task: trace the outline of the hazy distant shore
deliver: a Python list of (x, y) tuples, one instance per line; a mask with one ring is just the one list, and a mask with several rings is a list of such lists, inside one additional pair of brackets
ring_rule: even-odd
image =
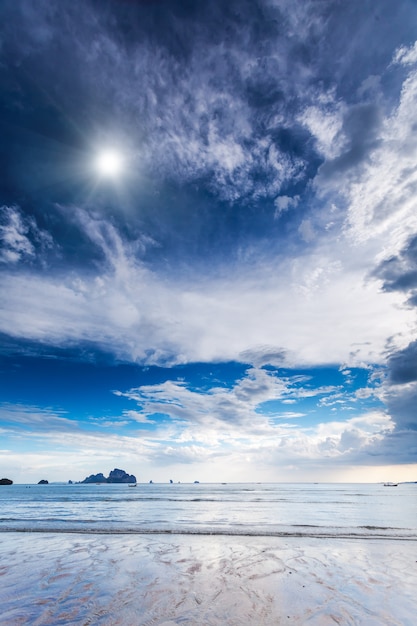
[(417, 606), (415, 591), (417, 584), (417, 542), (382, 539), (378, 541), (339, 539), (170, 535), (80, 535), (48, 533), (11, 533), (0, 534), (1, 578), (0, 597), (2, 612), (0, 623), (9, 626), (28, 624), (54, 625), (58, 623), (136, 626), (185, 624), (204, 626), (270, 625), (276, 623), (323, 625), (336, 623), (369, 626), (393, 625), (414, 626)]

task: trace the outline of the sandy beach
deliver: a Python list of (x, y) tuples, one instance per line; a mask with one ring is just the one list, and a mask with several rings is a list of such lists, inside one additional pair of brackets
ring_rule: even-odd
[(112, 626), (171, 626), (178, 625), (213, 626), (270, 625), (281, 624), (326, 626), (335, 624), (373, 626), (414, 626), (417, 607), (415, 591), (417, 584), (417, 542), (403, 540), (345, 539), (164, 535), (113, 535), (38, 533), (11, 533), (2, 533), (0, 543), (1, 565), (0, 603), (2, 607), (0, 623), (9, 626), (74, 624)]

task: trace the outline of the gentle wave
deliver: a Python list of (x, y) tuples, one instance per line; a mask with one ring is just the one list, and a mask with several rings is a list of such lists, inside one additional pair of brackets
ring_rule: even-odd
[(133, 527), (129, 526), (116, 528), (105, 525), (99, 525), (96, 520), (84, 520), (79, 523), (59, 521), (59, 524), (46, 522), (27, 525), (10, 520), (5, 524), (0, 526), (1, 532), (71, 534), (98, 535), (178, 535), (213, 536), (264, 537), (289, 538), (294, 537), (300, 538), (335, 539), (362, 539), (370, 540), (383, 539), (417, 541), (417, 533), (411, 529), (365, 526), (353, 528), (333, 528), (314, 526), (294, 526), (290, 528), (272, 529), (248, 528), (247, 526), (228, 528), (169, 528)]

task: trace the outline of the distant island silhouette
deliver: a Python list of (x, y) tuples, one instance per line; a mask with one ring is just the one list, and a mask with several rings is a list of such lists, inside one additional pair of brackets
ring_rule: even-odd
[(102, 474), (104, 473), (93, 474), (87, 477), (82, 481), (81, 480), (81, 484), (106, 484), (129, 483), (137, 483), (136, 476), (127, 474), (124, 470), (116, 468), (110, 472), (107, 478)]

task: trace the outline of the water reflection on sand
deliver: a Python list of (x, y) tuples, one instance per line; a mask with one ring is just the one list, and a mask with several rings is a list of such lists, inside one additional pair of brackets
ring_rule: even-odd
[(417, 543), (413, 541), (379, 539), (335, 539), (166, 535), (90, 535), (11, 532), (0, 536), (1, 571), (0, 600), (2, 608), (0, 623), (9, 626), (28, 624), (41, 625), (75, 624), (143, 626), (168, 626), (189, 624), (197, 626), (252, 626), (280, 624), (324, 626), (330, 624), (377, 626), (415, 626), (417, 571)]

